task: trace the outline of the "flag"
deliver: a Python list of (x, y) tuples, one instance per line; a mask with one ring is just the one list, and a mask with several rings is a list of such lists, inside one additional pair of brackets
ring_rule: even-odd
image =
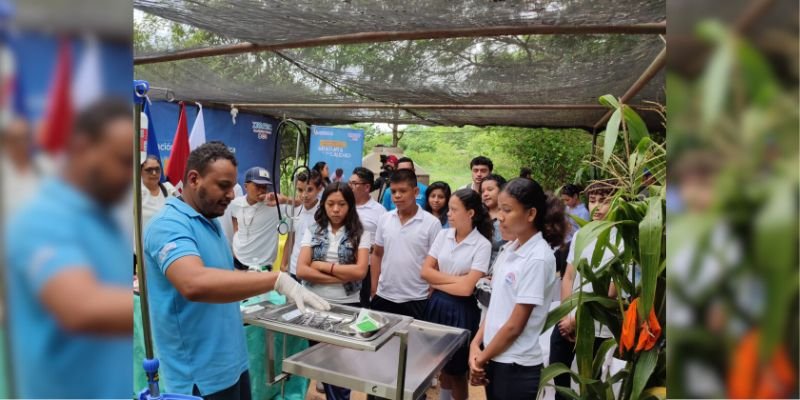
[(97, 39), (93, 36), (88, 36), (85, 41), (85, 45), (83, 54), (77, 68), (72, 84), (71, 90), (72, 102), (76, 111), (81, 111), (87, 106), (96, 100), (100, 99), (103, 93), (101, 59), (100, 54), (101, 50)]
[(59, 49), (55, 72), (49, 95), (49, 100), (41, 127), (37, 136), (39, 146), (46, 152), (52, 156), (59, 154), (65, 149), (71, 132), (74, 115), (71, 98), (71, 65), (72, 61), (70, 43), (66, 40), (62, 40), (59, 45)]
[(152, 155), (156, 157), (162, 170), (160, 180), (162, 183), (166, 180), (163, 163), (161, 159), (158, 144), (156, 133), (154, 129), (154, 124), (150, 109), (149, 103), (146, 98), (144, 102), (143, 112), (146, 116), (147, 120), (147, 125), (145, 133), (146, 147), (146, 155), (148, 156)]
[(8, 42), (7, 37), (4, 31), (0, 30), (0, 126), (5, 126), (11, 119), (13, 113), (14, 103), (17, 91), (17, 86), (18, 79), (16, 73), (16, 65), (14, 52)]
[(202, 106), (200, 103), (196, 103), (199, 109), (189, 137), (189, 146), (190, 152), (206, 142), (205, 133), (203, 114)]
[(186, 119), (185, 104), (181, 101), (178, 124), (173, 141), (170, 156), (168, 160), (166, 170), (167, 178), (180, 192), (182, 189), (182, 181), (186, 165), (190, 151), (189, 149), (188, 132)]

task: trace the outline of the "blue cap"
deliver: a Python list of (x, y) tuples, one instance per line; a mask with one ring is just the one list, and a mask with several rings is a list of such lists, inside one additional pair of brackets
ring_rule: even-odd
[(250, 182), (261, 185), (272, 185), (272, 181), (270, 177), (269, 171), (264, 168), (260, 167), (252, 167), (246, 171), (245, 178), (245, 183)]

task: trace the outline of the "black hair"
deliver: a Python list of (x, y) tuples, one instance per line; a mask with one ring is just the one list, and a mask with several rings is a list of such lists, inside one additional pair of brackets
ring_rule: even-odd
[(443, 226), (447, 221), (447, 215), (446, 215), (449, 210), (449, 206), (448, 202), (451, 196), (451, 190), (450, 186), (446, 183), (442, 181), (438, 181), (433, 183), (426, 189), (425, 196), (425, 202), (423, 208), (426, 212), (432, 213), (432, 207), (430, 206), (429, 199), (432, 194), (434, 190), (441, 190), (444, 192), (445, 202), (444, 206), (440, 211), (439, 220)]
[(483, 165), (487, 166), (490, 172), (492, 172), (494, 166), (492, 161), (488, 157), (482, 156), (478, 156), (474, 158), (473, 158), (470, 163), (470, 168), (472, 168), (477, 165)]
[(610, 180), (595, 180), (590, 182), (590, 183), (584, 191), (587, 196), (592, 195), (600, 195), (609, 196), (614, 194), (617, 190), (617, 181), (612, 179)]
[(507, 182), (505, 178), (502, 176), (498, 174), (491, 174), (489, 175), (483, 179), (481, 183), (488, 181), (495, 181), (499, 189), (502, 191)]
[(324, 233), (327, 229), (329, 221), (325, 207), (325, 202), (330, 195), (336, 192), (340, 192), (344, 198), (348, 205), (348, 211), (343, 224), (346, 229), (350, 241), (354, 248), (358, 248), (361, 237), (364, 231), (357, 212), (355, 197), (348, 184), (341, 182), (335, 182), (326, 186), (321, 199), (320, 205), (315, 213), (315, 220), (318, 226), (318, 233)]
[(234, 166), (238, 165), (234, 154), (228, 148), (225, 144), (219, 141), (213, 141), (202, 144), (189, 154), (184, 174), (183, 180), (187, 181), (188, 172), (195, 169), (201, 176), (205, 174), (207, 167), (216, 160), (223, 159), (229, 160)]
[(406, 163), (404, 162), (410, 163), (412, 164), (412, 168), (416, 168), (415, 167), (414, 161), (411, 158), (407, 157), (402, 157), (400, 158), (399, 158), (396, 165), (398, 165), (401, 163)]
[(560, 192), (561, 194), (565, 194), (571, 197), (575, 197), (581, 193), (581, 188), (578, 186), (574, 184), (567, 184), (562, 187), (562, 188)]
[(337, 168), (335, 171), (335, 175), (338, 176), (342, 176), (344, 171), (343, 170), (342, 168)]
[(327, 163), (323, 161), (318, 161), (320, 162), (315, 163), (311, 170), (313, 170), (319, 173), (320, 176), (323, 182), (326, 184), (330, 183), (330, 179), (328, 178), (323, 178), (322, 176), (322, 172), (325, 167)]
[(374, 185), (374, 173), (367, 168), (361, 167), (356, 167), (352, 173), (357, 176), (371, 187)]
[[(145, 159), (141, 164), (140, 169), (143, 169), (145, 164), (148, 160), (153, 160), (159, 163), (159, 168), (163, 170), (160, 159), (155, 155), (153, 154), (148, 154)], [(166, 187), (163, 182), (162, 183), (159, 178), (159, 180), (158, 185), (160, 190), (166, 199), (167, 196), (168, 198), (168, 192)], [(160, 172), (159, 177), (162, 176)]]
[(314, 170), (309, 170), (307, 171), (299, 172), (297, 176), (297, 182), (303, 182), (310, 183), (314, 185), (318, 188), (322, 186), (322, 178), (318, 171)]
[(506, 193), (522, 204), (525, 209), (536, 209), (536, 213), (533, 224), (537, 231), (541, 232), (545, 240), (549, 243), (551, 247), (555, 247), (563, 245), (566, 233), (568, 229), (563, 203), (559, 200), (552, 196), (547, 196), (539, 183), (533, 180), (525, 178), (515, 178), (508, 182), (503, 190)]
[(148, 154), (145, 158), (141, 163), (140, 168), (143, 168), (145, 163), (149, 160), (153, 160), (158, 162), (159, 163), (159, 167), (161, 167), (161, 162), (159, 158), (156, 155), (152, 154)]
[(394, 172), (390, 178), (390, 184), (395, 183), (402, 183), (404, 182), (409, 184), (412, 188), (417, 186), (417, 178), (415, 172), (411, 170), (407, 170), (403, 169), (404, 170), (398, 170)]
[(481, 197), (477, 192), (469, 188), (465, 188), (457, 191), (452, 195), (459, 198), (459, 199), (467, 210), (473, 210), (474, 212), (471, 222), (472, 227), (477, 229), (485, 238), (491, 242), (493, 241), (493, 224), (488, 211), (482, 202)]
[(88, 138), (90, 142), (95, 143), (102, 139), (108, 124), (119, 119), (124, 119), (132, 122), (131, 111), (131, 104), (119, 97), (107, 97), (93, 102), (83, 111), (78, 114), (73, 125), (74, 129), (73, 137), (77, 137), (82, 136)]
[(532, 171), (532, 169), (528, 167), (521, 167), (519, 176), (525, 178), (531, 179)]

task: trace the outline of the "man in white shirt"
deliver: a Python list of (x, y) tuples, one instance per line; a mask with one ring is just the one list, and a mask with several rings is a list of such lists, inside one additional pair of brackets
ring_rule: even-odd
[(463, 186), (459, 189), (469, 188), (479, 193), (480, 193), (481, 181), (492, 173), (493, 169), (493, 162), (488, 158), (484, 156), (478, 156), (474, 158), (470, 162), (472, 182)]
[(390, 179), (390, 188), (395, 209), (380, 216), (371, 261), (371, 290), (372, 298), (371, 307), (376, 310), (410, 316), (416, 319), (422, 319), (428, 298), (429, 284), (421, 278), (422, 263), (441, 228), (441, 222), (416, 204), (415, 199), (419, 192), (414, 172), (410, 170), (397, 170)]
[[(354, 194), (356, 202), (358, 215), (365, 231), (370, 233), (371, 242), (370, 245), (374, 244), (374, 240), (378, 224), (380, 217), (386, 213), (385, 208), (371, 197), (370, 193), (374, 184), (374, 175), (371, 170), (363, 167), (358, 167), (353, 170), (353, 174), (349, 179), (348, 183)], [(367, 274), (362, 284), (361, 297), (361, 302), (363, 306), (368, 306), (369, 302), (371, 276), (368, 269)]]
[(232, 245), (234, 257), (234, 266), (240, 270), (255, 269), (262, 270), (271, 268), (276, 259), (278, 246), (278, 232), (279, 216), (277, 207), (268, 205), (268, 195), (272, 182), (268, 171), (261, 167), (252, 167), (245, 173), (245, 195), (234, 199), (230, 204), (234, 233)]
[(293, 216), (294, 220), (293, 231), (289, 233), (284, 245), (283, 255), (281, 263), (281, 271), (288, 272), (294, 279), (299, 281), (297, 277), (297, 263), (301, 247), (301, 243), (303, 236), (307, 229), (315, 223), (315, 214), (318, 209), (320, 204), (319, 195), (324, 188), (321, 175), (315, 170), (310, 170), (306, 172), (302, 172), (297, 175), (297, 194), (302, 204), (296, 207)]

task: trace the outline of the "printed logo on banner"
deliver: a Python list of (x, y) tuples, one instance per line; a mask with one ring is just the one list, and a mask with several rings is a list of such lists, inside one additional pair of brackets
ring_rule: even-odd
[(348, 137), (351, 141), (356, 142), (361, 141), (362, 137), (362, 134), (358, 132), (353, 132), (355, 133), (348, 133)]
[(272, 124), (266, 122), (254, 121), (252, 123), (252, 131), (256, 134), (258, 139), (263, 140), (267, 140), (272, 132)]

